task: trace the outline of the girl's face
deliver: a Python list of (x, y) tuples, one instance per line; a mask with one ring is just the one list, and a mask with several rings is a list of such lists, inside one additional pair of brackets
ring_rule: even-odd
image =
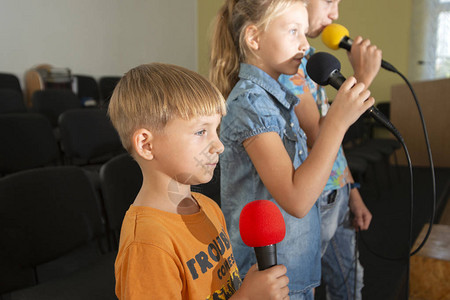
[(338, 6), (341, 0), (310, 0), (307, 8), (309, 16), (309, 30), (307, 36), (313, 38), (319, 36), (325, 27), (330, 24), (338, 18)]
[(282, 14), (272, 20), (265, 31), (259, 31), (252, 43), (250, 42), (249, 46), (253, 51), (247, 62), (260, 68), (276, 80), (282, 74), (292, 75), (296, 73), (303, 57), (309, 48), (309, 44), (305, 35), (308, 30), (308, 15), (307, 10), (302, 1), (294, 4)]

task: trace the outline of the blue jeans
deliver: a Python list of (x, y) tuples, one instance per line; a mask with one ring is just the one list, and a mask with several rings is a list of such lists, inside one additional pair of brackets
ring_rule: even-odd
[[(363, 269), (355, 255), (355, 231), (351, 223), (349, 205), (348, 207), (350, 189), (349, 185), (347, 185), (337, 190), (329, 190), (322, 193), (319, 199), (321, 218), (321, 239), (322, 261), (322, 280), (326, 287), (327, 299), (361, 299), (361, 290), (363, 286)], [(357, 268), (356, 297), (354, 297), (355, 273), (355, 259), (357, 263)]]
[(289, 299), (292, 300), (313, 300), (314, 298), (313, 290), (312, 288), (302, 292), (294, 292), (294, 293), (290, 291), (289, 295)]

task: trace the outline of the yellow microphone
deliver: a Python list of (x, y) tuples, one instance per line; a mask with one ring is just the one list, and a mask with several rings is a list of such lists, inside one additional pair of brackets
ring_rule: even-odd
[[(349, 32), (343, 25), (333, 23), (325, 27), (321, 35), (322, 40), (325, 45), (330, 48), (334, 50), (341, 48), (348, 50), (346, 51), (351, 51), (352, 43), (353, 45), (353, 40), (349, 36)], [(398, 73), (398, 71), (393, 65), (383, 60), (381, 62), (381, 67), (389, 71), (393, 72)]]
[(321, 35), (322, 40), (325, 45), (330, 48), (334, 50), (341, 48), (343, 48), (350, 51), (351, 47), (353, 41), (349, 37), (349, 31), (343, 26), (339, 24), (334, 24), (334, 23), (325, 27)]

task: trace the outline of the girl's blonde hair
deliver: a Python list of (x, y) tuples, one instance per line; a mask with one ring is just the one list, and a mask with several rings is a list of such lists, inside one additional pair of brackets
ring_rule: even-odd
[(245, 42), (245, 29), (250, 25), (255, 25), (259, 30), (264, 31), (273, 19), (283, 13), (294, 3), (303, 2), (306, 6), (307, 0), (226, 0), (225, 4), (221, 7), (216, 17), (212, 38), (210, 62), (209, 78), (218, 88), (225, 97), (227, 97), (238, 80), (239, 64), (245, 61), (249, 54), (250, 50)]
[(201, 116), (207, 116), (215, 114), (226, 115), (225, 101), (219, 90), (204, 77), (195, 72), (179, 66), (159, 63), (152, 63), (139, 66), (128, 71), (121, 79), (115, 88), (110, 101), (108, 111), (110, 118), (120, 137), (123, 145), (128, 152), (132, 153), (132, 138), (135, 131), (140, 128), (145, 128), (156, 131), (162, 131), (167, 123), (174, 118), (181, 118), (185, 120)]

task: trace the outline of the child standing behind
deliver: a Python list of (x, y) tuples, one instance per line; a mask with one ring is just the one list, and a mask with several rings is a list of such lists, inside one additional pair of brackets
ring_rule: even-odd
[(313, 288), (320, 284), (320, 217), (316, 201), (325, 186), (344, 135), (349, 126), (374, 103), (374, 99), (369, 97), (370, 93), (352, 77), (343, 84), (332, 105), (309, 154), (305, 134), (301, 128), (294, 109), (300, 100), (277, 81), (281, 74), (295, 74), (309, 46), (305, 34), (308, 30), (308, 16), (305, 1), (295, 0), (227, 0), (219, 12), (212, 42), (210, 78), (227, 98), (227, 114), (223, 119), (219, 135), (226, 148), (221, 157), (221, 192), (222, 208), (229, 228), (230, 236), (242, 276), (256, 260), (252, 249), (245, 246), (240, 238), (238, 228), (240, 211), (247, 203), (256, 199), (271, 199), (281, 208), (286, 224), (286, 237), (277, 247), (278, 261), (287, 267), (289, 280), (290, 299), (313, 299)]
[(262, 299), (274, 296), (283, 299), (288, 295), (286, 268), (281, 265), (259, 272), (254, 265), (250, 270), (248, 278), (242, 284), (233, 254), (222, 212), (214, 201), (198, 193), (191, 193), (189, 186), (207, 182), (211, 179), (220, 154), (225, 150), (217, 135), (217, 129), (225, 110), (224, 100), (218, 90), (205, 79), (196, 73), (177, 66), (155, 63), (136, 67), (126, 73), (115, 88), (109, 107), (109, 113), (114, 126), (117, 130), (124, 146), (140, 166), (143, 176), (143, 184), (134, 202), (126, 213), (122, 227), (118, 254), (115, 262), (116, 294), (119, 299)]

